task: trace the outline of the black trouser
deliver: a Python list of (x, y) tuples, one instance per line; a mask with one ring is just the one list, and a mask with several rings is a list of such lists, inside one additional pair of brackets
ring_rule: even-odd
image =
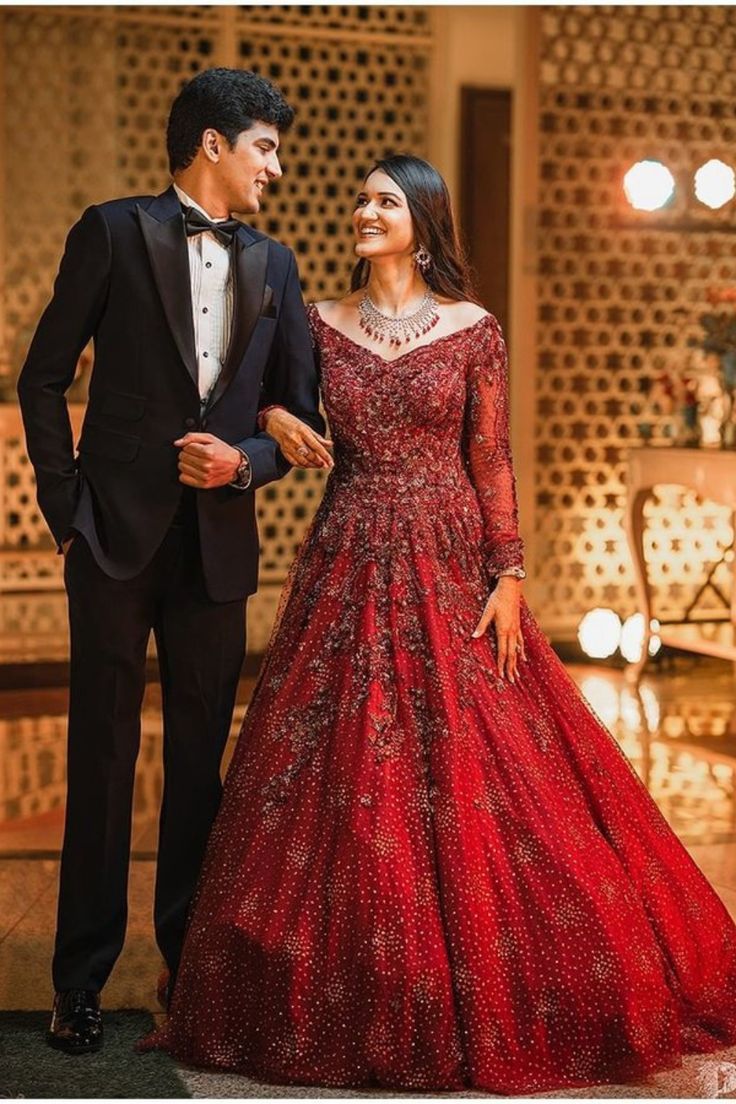
[(245, 601), (216, 604), (205, 595), (193, 496), (185, 493), (184, 505), (152, 561), (137, 577), (126, 581), (113, 580), (99, 569), (83, 536), (76, 536), (66, 556), (65, 573), (71, 631), (71, 668), (68, 750), (68, 787), (53, 973), (55, 989), (83, 988), (99, 991), (104, 985), (123, 946), (127, 919), (127, 891), (135, 766), (140, 742), (140, 714), (145, 685), (146, 648), (152, 628), (156, 636), (162, 691), (164, 727), (164, 788), (160, 819), (154, 914), (157, 943), (173, 975), (177, 971), (188, 908), (221, 795), (220, 765), (229, 731), (245, 646)]

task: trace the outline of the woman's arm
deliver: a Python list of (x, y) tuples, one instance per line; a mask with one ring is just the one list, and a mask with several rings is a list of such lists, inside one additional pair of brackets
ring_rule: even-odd
[[(277, 442), (280, 452), (291, 465), (309, 468), (332, 468), (335, 464), (328, 450), (333, 443), (324, 437), (324, 421), (318, 411), (320, 429), (316, 428), (314, 420), (304, 415), (297, 409), (281, 401), (276, 401), (276, 397), (264, 391), (262, 406), (258, 415), (258, 425), (264, 435), (273, 438)], [(313, 314), (316, 309), (311, 303), (306, 309), (302, 308), (310, 353), (312, 357), (317, 380), (319, 376), (319, 346), (313, 331)]]
[(464, 447), (470, 475), (479, 503), (484, 527), (483, 554), (489, 579), (498, 581), (473, 635), (479, 637), (494, 620), (499, 647), (499, 670), (515, 682), (517, 653), (524, 657), (523, 642), (520, 629), (520, 581), (524, 576), (524, 545), (518, 530), (518, 503), (510, 442), (508, 364), (507, 349), (499, 323), (489, 314), (468, 370), (468, 393)]
[[(318, 368), (301, 291), (295, 257), (291, 252), (277, 328), (263, 382), (258, 419), (258, 434), (237, 444), (248, 457), (254, 474), (252, 485), (253, 489), (288, 473), (291, 466), (314, 467), (331, 467), (332, 461), (323, 436), (325, 424), (319, 409), (319, 389)], [(297, 451), (306, 447), (307, 455)]]

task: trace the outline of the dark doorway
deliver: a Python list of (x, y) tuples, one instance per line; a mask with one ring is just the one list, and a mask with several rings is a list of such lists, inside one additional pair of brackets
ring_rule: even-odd
[(497, 317), (505, 333), (509, 332), (510, 203), (511, 177), (511, 91), (464, 87), (461, 96), (461, 143), (459, 172), (460, 186), (460, 220), (470, 259), (476, 276), (478, 293), (483, 305)]

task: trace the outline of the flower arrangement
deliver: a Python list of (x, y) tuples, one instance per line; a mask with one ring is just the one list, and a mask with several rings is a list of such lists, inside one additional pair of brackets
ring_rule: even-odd
[[(699, 347), (705, 352), (710, 352), (719, 355), (736, 354), (736, 310), (732, 309), (700, 314), (699, 321), (705, 332), (700, 339), (690, 338), (690, 344)], [(707, 299), (714, 307), (723, 304), (736, 304), (736, 288), (708, 288)]]
[(697, 420), (698, 408), (697, 382), (692, 376), (673, 369), (665, 369), (652, 379), (648, 377), (644, 380), (642, 389), (646, 397), (646, 410), (652, 420), (640, 423), (638, 428), (641, 436), (648, 441), (652, 439), (655, 424), (659, 425), (659, 436), (662, 443), (685, 446), (698, 445), (699, 437)]
[(707, 291), (707, 299), (713, 309), (700, 315), (698, 320), (704, 333), (699, 337), (691, 337), (687, 343), (715, 357), (722, 394), (723, 404), (720, 433), (722, 447), (736, 448), (736, 422), (733, 417), (736, 410), (736, 287), (710, 287)]

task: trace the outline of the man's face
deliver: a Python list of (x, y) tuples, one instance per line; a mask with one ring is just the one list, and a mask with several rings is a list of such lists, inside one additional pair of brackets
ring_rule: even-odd
[(230, 211), (251, 214), (257, 213), (260, 208), (260, 198), (264, 188), (283, 174), (278, 158), (279, 136), (277, 128), (271, 124), (256, 122), (253, 127), (240, 133), (232, 150), (223, 138), (219, 144), (219, 181), (227, 198)]

